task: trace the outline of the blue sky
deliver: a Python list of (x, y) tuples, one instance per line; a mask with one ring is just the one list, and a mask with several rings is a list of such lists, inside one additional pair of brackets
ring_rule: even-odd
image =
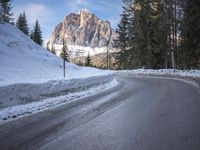
[(21, 12), (25, 11), (27, 15), (29, 23), (29, 26), (32, 27), (36, 19), (39, 19), (42, 28), (44, 41), (46, 42), (49, 38), (55, 27), (55, 26), (63, 20), (65, 16), (72, 12), (77, 12), (81, 9), (87, 9), (94, 13), (101, 19), (110, 21), (113, 28), (117, 28), (116, 27), (120, 18), (121, 11), (122, 7), (122, 3), (121, 0), (14, 0), (12, 4), (13, 5), (13, 9), (14, 17), (17, 18), (17, 17)]

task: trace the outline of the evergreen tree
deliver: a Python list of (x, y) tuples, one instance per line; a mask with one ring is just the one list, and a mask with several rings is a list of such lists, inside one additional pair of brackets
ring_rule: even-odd
[(91, 59), (89, 52), (88, 53), (88, 54), (86, 58), (85, 65), (86, 66), (92, 66)]
[(77, 64), (77, 65), (82, 66), (84, 65), (81, 61), (80, 59)]
[(144, 66), (148, 68), (186, 68), (184, 69), (196, 68), (196, 69), (200, 67), (200, 25), (200, 1), (191, 0), (193, 1), (187, 0), (142, 0), (123, 0), (124, 5), (123, 12), (119, 26), (117, 30), (118, 36), (114, 42), (114, 46), (119, 52), (115, 55), (117, 64), (120, 69), (135, 68), (140, 68)]
[(127, 30), (128, 36), (128, 45), (127, 43), (128, 47), (128, 51), (126, 52), (128, 57), (127, 56), (127, 61), (128, 61), (126, 65), (128, 64), (128, 68), (133, 68), (137, 66), (138, 57), (136, 57), (137, 51), (137, 49), (135, 47), (135, 41), (136, 31), (135, 33), (136, 29), (136, 24), (134, 8), (134, 3), (136, 3), (132, 0), (130, 1), (128, 2), (130, 3), (126, 3), (126, 7), (124, 7), (124, 8), (129, 15), (129, 16), (128, 20), (129, 19), (128, 23), (129, 22)]
[(184, 14), (184, 18), (182, 32), (182, 43), (181, 47), (182, 51), (182, 63), (184, 68), (187, 69), (196, 69), (200, 68), (200, 18), (200, 1), (194, 0), (186, 0), (185, 5)]
[(20, 14), (16, 22), (16, 27), (21, 30), (21, 31), (27, 35), (29, 35), (29, 30), (26, 16), (25, 12), (24, 12)]
[(167, 1), (159, 0), (124, 0), (123, 14), (117, 30), (118, 38), (114, 41), (114, 45), (119, 51), (116, 56), (116, 60), (119, 67), (124, 69), (140, 67), (155, 68), (166, 68), (170, 67), (175, 68), (177, 65), (177, 60), (180, 53), (178, 49), (178, 33), (180, 33), (181, 24), (182, 8), (183, 0), (165, 0)]
[(54, 45), (52, 44), (51, 52), (54, 54), (56, 54), (56, 51)]
[[(63, 46), (62, 51), (60, 56), (61, 56), (63, 60), (68, 61), (69, 61), (68, 49), (66, 43), (66, 42), (63, 38)], [(54, 49), (54, 48), (53, 47), (53, 49)]]
[(116, 64), (118, 69), (125, 69), (129, 66), (127, 66), (128, 58), (128, 52), (129, 36), (129, 29), (128, 31), (129, 27), (129, 18), (128, 20), (129, 14), (125, 11), (123, 11), (123, 14), (121, 16), (121, 20), (116, 31), (118, 35), (117, 39), (115, 39), (113, 45), (118, 51), (115, 55)]
[(167, 27), (166, 17), (165, 6), (164, 1), (160, 0), (155, 0), (151, 2), (150, 13), (150, 18), (149, 33), (149, 44), (151, 48), (151, 57), (153, 58), (149, 58), (152, 60), (149, 63), (151, 68), (155, 68), (157, 69), (167, 67), (166, 65), (167, 57), (167, 51), (168, 53), (167, 44)]
[(49, 48), (49, 44), (47, 44), (46, 47), (47, 50), (50, 51), (52, 50)]
[(40, 21), (36, 20), (35, 25), (32, 31), (31, 30), (30, 38), (38, 44), (41, 45), (43, 44), (42, 35), (42, 34), (39, 22)]
[(134, 40), (132, 44), (133, 48), (135, 51), (134, 58), (132, 59), (135, 59), (137, 67), (145, 67), (143, 66), (150, 68), (152, 67), (153, 51), (152, 39), (153, 21), (153, 17), (151, 17), (152, 13), (150, 0), (145, 0), (143, 1), (139, 0), (135, 0), (134, 5), (134, 34)]
[(69, 61), (69, 60), (68, 56), (69, 58), (68, 53), (66, 42), (63, 38), (63, 48), (61, 54), (62, 55), (60, 55), (63, 60), (63, 64), (64, 78), (65, 76), (65, 68), (66, 70), (65, 65), (65, 61)]
[(11, 0), (0, 0), (0, 22), (3, 22), (4, 24), (4, 22), (13, 24), (14, 23), (13, 20), (15, 19), (12, 18), (13, 14), (14, 13), (11, 13), (12, 6), (11, 5)]

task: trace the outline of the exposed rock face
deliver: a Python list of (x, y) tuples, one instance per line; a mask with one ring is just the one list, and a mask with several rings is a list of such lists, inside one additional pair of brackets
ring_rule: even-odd
[(72, 13), (65, 17), (64, 21), (56, 26), (56, 27), (48, 43), (46, 44), (50, 45), (54, 44), (58, 45), (62, 45), (62, 43), (63, 37), (66, 40), (67, 44), (74, 45), (82, 46), (97, 47), (112, 47), (112, 45), (113, 39), (116, 35), (115, 31), (112, 28), (109, 22), (101, 20), (92, 13), (87, 10), (83, 9), (85, 10), (82, 10), (78, 13)]

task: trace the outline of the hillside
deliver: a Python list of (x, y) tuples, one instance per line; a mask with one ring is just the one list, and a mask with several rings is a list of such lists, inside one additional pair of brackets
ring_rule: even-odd
[[(28, 37), (15, 27), (9, 24), (0, 24), (0, 86), (5, 85), (17, 83), (32, 83), (45, 82), (50, 80), (54, 80), (63, 79), (63, 70), (62, 66), (63, 62), (62, 59), (51, 53), (47, 50), (41, 47), (34, 42)], [(104, 74), (106, 73), (102, 71), (97, 69), (82, 67), (67, 63), (66, 68), (67, 72), (67, 79), (74, 78), (80, 78)]]

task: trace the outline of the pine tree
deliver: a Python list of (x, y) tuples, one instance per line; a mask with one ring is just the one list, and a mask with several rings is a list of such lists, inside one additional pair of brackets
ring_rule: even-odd
[(182, 43), (181, 47), (182, 51), (182, 60), (184, 69), (199, 69), (200, 67), (200, 18), (200, 1), (194, 0), (186, 0), (185, 5), (184, 14), (184, 18), (182, 32)]
[(137, 60), (138, 62), (136, 55), (137, 57), (136, 53), (137, 55), (137, 49), (135, 47), (135, 39), (136, 31), (135, 33), (136, 29), (136, 24), (134, 8), (134, 3), (136, 3), (132, 0), (130, 0), (130, 2), (129, 0), (127, 4), (126, 2), (126, 7), (124, 7), (125, 11), (129, 14), (129, 19), (128, 17), (129, 21), (127, 22), (129, 22), (127, 30), (128, 34), (128, 48), (127, 48), (128, 50), (126, 55), (128, 56), (127, 59), (128, 68), (132, 69), (133, 68), (137, 66)]
[(47, 50), (50, 51), (52, 50), (49, 48), (49, 44), (47, 44), (46, 47)]
[(151, 2), (151, 8), (150, 6), (151, 14), (150, 12), (151, 21), (150, 19), (151, 25), (149, 26), (150, 34), (150, 38), (149, 36), (150, 41), (151, 49), (152, 47), (151, 54), (152, 58), (151, 63), (151, 68), (155, 68), (157, 69), (166, 67), (167, 55), (168, 50), (167, 47), (167, 29), (167, 24), (166, 17), (167, 15), (165, 11), (165, 6), (164, 1), (160, 0), (155, 0)]
[(63, 38), (63, 46), (62, 51), (60, 55), (61, 56), (63, 60), (68, 61), (69, 61), (68, 48), (66, 44), (66, 42)]
[(16, 27), (21, 30), (21, 31), (27, 35), (29, 35), (29, 30), (26, 16), (25, 12), (24, 12), (20, 14), (16, 22)]
[(63, 48), (61, 54), (62, 55), (60, 55), (63, 60), (63, 64), (64, 76), (65, 78), (65, 61), (69, 61), (69, 60), (68, 56), (69, 58), (68, 53), (66, 42), (63, 38)]
[(43, 44), (42, 35), (42, 34), (39, 22), (40, 21), (36, 20), (35, 25), (32, 31), (31, 30), (30, 38), (38, 44), (41, 45)]
[(85, 65), (86, 66), (92, 66), (91, 59), (89, 52), (88, 53), (88, 54), (86, 58)]
[[(178, 49), (178, 34), (180, 29), (181, 11), (181, 4), (184, 2), (181, 0), (165, 0), (167, 1), (159, 0), (124, 0), (125, 7), (123, 7), (123, 14), (128, 14), (128, 17), (124, 19), (128, 22), (127, 27), (125, 30), (120, 29), (118, 38), (115, 42), (116, 47), (118, 48), (120, 44), (125, 43), (124, 41), (128, 41), (124, 47), (119, 49), (120, 50), (118, 54), (116, 59), (118, 64), (123, 61), (124, 68), (129, 68), (142, 67), (144, 66), (148, 68), (164, 68), (171, 67), (175, 68), (177, 63)], [(122, 36), (121, 40), (118, 39)], [(124, 17), (122, 14), (122, 19)], [(126, 63), (124, 63), (125, 59)]]
[(83, 64), (80, 59), (77, 64), (77, 65), (82, 66), (83, 66)]
[(148, 68), (171, 68), (198, 69), (200, 66), (200, 25), (200, 1), (191, 0), (164, 0), (123, 0), (124, 3), (123, 12), (119, 26), (117, 30), (118, 36), (114, 43), (114, 47), (119, 50), (115, 57), (117, 62), (118, 67), (121, 69), (136, 68), (144, 66)]
[(11, 5), (11, 0), (0, 0), (0, 22), (7, 23), (9, 23), (13, 24), (14, 23), (13, 20), (15, 19), (12, 18), (13, 14), (14, 13), (11, 13), (12, 6)]
[(56, 54), (56, 51), (54, 45), (52, 44), (51, 52), (54, 54)]
[(129, 28), (129, 18), (128, 20), (129, 14), (125, 11), (123, 11), (123, 14), (121, 16), (121, 20), (116, 31), (118, 35), (117, 39), (115, 39), (113, 45), (118, 51), (115, 55), (115, 58), (118, 70), (119, 69), (126, 69), (128, 60), (128, 55), (127, 50), (128, 52), (129, 36), (128, 30)]
[(145, 0), (143, 1), (139, 0), (135, 0), (134, 5), (134, 40), (132, 44), (131, 44), (133, 48), (135, 51), (134, 58), (132, 59), (135, 59), (135, 63), (137, 66), (138, 67), (145, 67), (143, 66), (150, 68), (152, 67), (153, 56), (152, 37), (152, 32), (153, 23), (151, 15), (152, 15), (151, 5), (150, 0)]

